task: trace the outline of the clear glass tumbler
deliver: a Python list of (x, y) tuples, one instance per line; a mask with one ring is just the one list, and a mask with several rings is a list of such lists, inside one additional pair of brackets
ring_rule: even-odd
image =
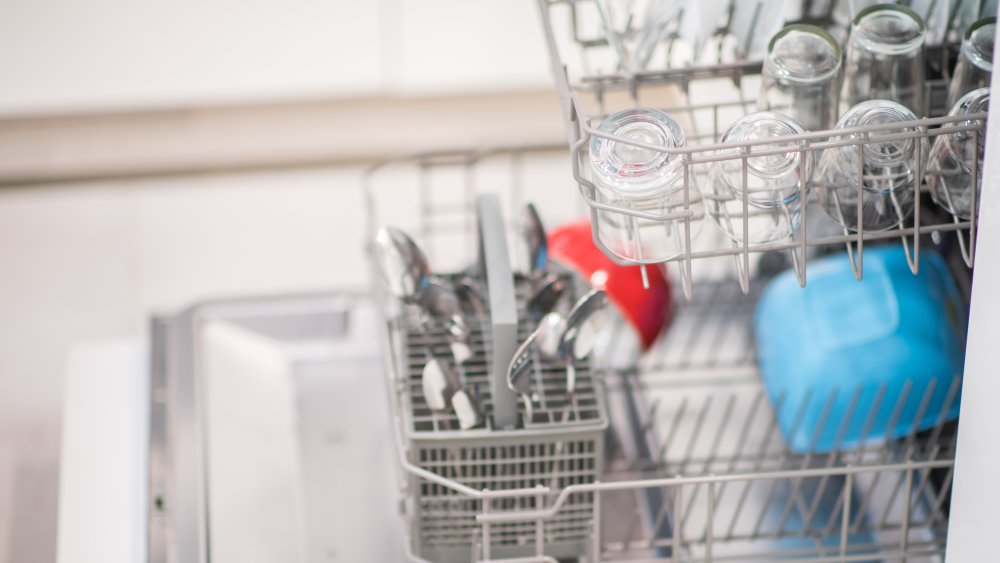
[[(920, 129), (907, 125), (893, 127), (889, 125), (916, 120), (916, 116), (909, 108), (889, 100), (869, 100), (856, 105), (843, 115), (837, 123), (837, 129), (865, 128), (835, 136), (830, 140), (862, 140), (868, 134), (868, 139), (865, 143), (825, 149), (822, 155), (813, 187), (817, 192), (821, 204), (829, 215), (849, 230), (857, 231), (860, 223), (865, 231), (883, 231), (903, 224), (913, 210), (914, 190), (920, 186), (917, 176), (917, 156), (926, 156), (928, 144), (926, 137), (886, 138), (908, 133), (916, 134)], [(862, 207), (859, 218), (857, 206), (860, 197)]]
[(815, 26), (797, 24), (786, 27), (773, 36), (769, 44), (763, 66), (760, 94), (758, 98), (758, 109), (777, 111), (792, 118), (808, 131), (831, 129), (836, 120), (840, 83), (841, 51), (838, 44), (830, 34)]
[[(606, 205), (661, 216), (689, 209), (695, 213), (693, 217), (663, 221), (641, 218), (616, 211), (596, 210), (598, 239), (610, 252), (624, 260), (643, 263), (663, 262), (680, 256), (687, 249), (685, 225), (689, 224), (692, 238), (697, 232), (703, 212), (693, 172), (687, 175), (689, 204), (685, 207), (685, 164), (683, 156), (594, 135), (590, 145), (590, 160), (597, 201)], [(611, 114), (598, 127), (599, 132), (654, 147), (677, 148), (686, 146), (685, 136), (678, 123), (664, 112), (650, 108), (633, 108)]]
[(990, 18), (980, 19), (970, 27), (964, 36), (958, 61), (949, 87), (947, 103), (949, 107), (953, 107), (958, 100), (967, 93), (977, 89), (990, 86), (994, 45), (994, 38), (996, 30), (996, 18)]
[[(973, 213), (973, 193), (978, 194), (981, 189), (985, 141), (984, 124), (981, 119), (970, 119), (942, 125), (942, 133), (935, 138), (928, 160), (926, 178), (934, 201), (950, 213), (964, 219), (970, 219)], [(955, 117), (988, 112), (990, 88), (980, 88), (965, 95), (952, 107), (948, 115)], [(946, 132), (968, 126), (978, 127), (978, 131), (965, 130)]]
[(885, 99), (897, 102), (905, 106), (918, 116), (924, 115), (924, 74), (923, 51), (926, 27), (919, 15), (904, 6), (891, 4), (882, 4), (869, 7), (859, 12), (853, 20), (846, 50), (844, 77), (840, 98), (840, 115), (864, 100)]
[[(765, 151), (777, 153), (746, 158), (746, 180), (744, 184), (744, 158), (732, 158), (712, 163), (709, 173), (709, 184), (704, 193), (706, 212), (733, 241), (743, 242), (745, 235), (749, 243), (765, 243), (788, 238), (793, 235), (800, 221), (804, 190), (812, 171), (812, 151), (801, 151), (797, 144), (781, 138), (805, 132), (802, 126), (788, 116), (772, 112), (757, 112), (746, 116), (734, 123), (722, 139), (723, 143), (755, 142), (749, 153)], [(746, 199), (746, 221), (744, 221), (744, 199)]]

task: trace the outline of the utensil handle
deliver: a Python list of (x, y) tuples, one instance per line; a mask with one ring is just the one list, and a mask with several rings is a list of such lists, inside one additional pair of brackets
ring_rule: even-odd
[(479, 236), (480, 266), (485, 276), (488, 291), (492, 341), (491, 376), (490, 383), (493, 402), (493, 423), (495, 428), (515, 428), (518, 421), (517, 395), (507, 386), (506, 375), (510, 362), (517, 348), (517, 314), (513, 275), (500, 202), (496, 194), (488, 193), (477, 197), (477, 207)]

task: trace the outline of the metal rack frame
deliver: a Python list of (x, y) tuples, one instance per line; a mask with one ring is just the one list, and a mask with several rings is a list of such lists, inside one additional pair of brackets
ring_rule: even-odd
[[(954, 442), (945, 414), (959, 395), (960, 381), (937, 382), (949, 390), (944, 404), (931, 405), (933, 389), (908, 387), (901, 397), (887, 397), (883, 388), (875, 408), (900, 410), (902, 404), (918, 404), (922, 412), (939, 408), (938, 425), (900, 440), (864, 439), (858, 447), (836, 449), (829, 453), (793, 451), (786, 446), (776, 423), (778, 409), (799, 407), (768, 398), (757, 376), (751, 321), (759, 285), (752, 280), (742, 292), (732, 278), (701, 277), (698, 267), (690, 301), (679, 305), (670, 329), (635, 371), (602, 371), (610, 420), (604, 474), (561, 486), (543, 483), (504, 490), (464, 482), (454, 474), (437, 472), (413, 460), (400, 390), (391, 380), (388, 392), (396, 420), (401, 492), (406, 506), (428, 487), (455, 500), (474, 545), (474, 558), (485, 561), (552, 562), (567, 555), (554, 547), (550, 528), (584, 497), (587, 510), (599, 515), (586, 523), (586, 561), (640, 561), (667, 558), (674, 561), (852, 561), (878, 560), (938, 561), (944, 552), (948, 502), (954, 462)], [(422, 154), (373, 167), (364, 180), (372, 228), (378, 224), (378, 176), (388, 168), (399, 167), (408, 172), (406, 182), (391, 176), (392, 194), (416, 185), (421, 197), (435, 193), (426, 171), (441, 167), (457, 170), (465, 203), (421, 200), (420, 209), (433, 211), (415, 218), (428, 236), (471, 228), (462, 217), (473, 210), (476, 168), (497, 162), (510, 169), (510, 208), (515, 208), (526, 191), (521, 169), (526, 156), (552, 147), (538, 147)], [(412, 528), (406, 542), (412, 561), (427, 561), (420, 531)], [(481, 446), (501, 432), (475, 431), (466, 445)], [(386, 330), (387, 350), (398, 350), (398, 341)], [(872, 421), (872, 412), (852, 412), (846, 416)], [(512, 538), (521, 547), (513, 552), (503, 548)], [(448, 222), (433, 214), (444, 209)]]
[[(652, 222), (680, 222), (684, 248), (677, 257), (666, 261), (678, 263), (684, 297), (692, 297), (691, 261), (717, 257), (733, 258), (738, 282), (745, 293), (749, 290), (751, 254), (773, 251), (789, 251), (801, 286), (807, 283), (805, 252), (808, 247), (846, 245), (855, 277), (862, 279), (864, 242), (899, 238), (904, 245), (912, 272), (919, 270), (920, 236), (944, 232), (956, 232), (966, 264), (971, 268), (975, 255), (976, 213), (969, 221), (953, 216), (950, 221), (924, 222), (920, 215), (921, 194), (927, 190), (922, 181), (914, 183), (914, 219), (885, 232), (864, 231), (860, 196), (857, 207), (859, 229), (852, 233), (845, 228), (840, 236), (808, 237), (804, 215), (792, 240), (758, 245), (750, 242), (746, 229), (749, 208), (747, 188), (742, 190), (743, 242), (711, 243), (704, 249), (695, 249), (691, 225), (698, 218), (692, 208), (702, 197), (693, 185), (696, 178), (705, 176), (710, 163), (738, 160), (745, 188), (749, 158), (798, 151), (800, 174), (806, 152), (842, 147), (855, 147), (859, 154), (869, 142), (929, 138), (945, 133), (941, 125), (951, 125), (947, 132), (970, 131), (976, 143), (985, 130), (986, 113), (960, 117), (938, 117), (948, 110), (940, 107), (948, 82), (949, 46), (931, 48), (928, 57), (944, 76), (926, 82), (931, 117), (903, 123), (814, 132), (740, 143), (721, 143), (720, 113), (736, 109), (741, 115), (755, 110), (755, 97), (744, 92), (745, 81), (761, 73), (760, 61), (637, 73), (633, 75), (590, 73), (586, 60), (589, 52), (608, 48), (604, 40), (587, 36), (580, 28), (580, 9), (594, 0), (538, 0), (550, 61), (565, 120), (573, 166), (572, 172), (584, 201), (590, 207), (595, 242), (615, 263), (645, 267), (663, 260), (624, 259), (602, 244), (597, 235), (597, 211), (612, 213)], [(679, 211), (668, 213), (650, 213), (601, 202), (589, 174), (588, 145), (594, 136), (682, 158), (684, 164), (683, 205)], [(680, 148), (666, 148), (601, 133), (596, 126), (605, 116), (619, 109), (644, 105), (641, 100), (647, 90), (667, 85), (679, 88), (686, 95), (693, 85), (721, 79), (733, 84), (726, 100), (702, 104), (687, 102), (660, 108), (672, 115), (687, 117), (695, 128), (687, 137), (693, 144)], [(923, 155), (917, 155), (916, 176), (923, 179), (926, 173)], [(596, 100), (597, 110), (588, 113), (583, 96)], [(798, 196), (807, 203), (815, 201), (802, 185)], [(696, 125), (711, 122), (711, 132), (701, 132)], [(625, 99), (623, 104), (608, 103), (615, 96)], [(978, 163), (973, 163), (973, 178), (978, 176)], [(972, 207), (978, 210), (978, 203), (973, 198)]]

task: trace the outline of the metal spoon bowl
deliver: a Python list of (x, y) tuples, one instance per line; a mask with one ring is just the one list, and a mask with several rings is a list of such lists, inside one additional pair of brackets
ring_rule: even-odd
[(603, 310), (607, 303), (606, 293), (602, 290), (593, 290), (578, 300), (566, 318), (566, 323), (558, 344), (557, 350), (560, 357), (570, 360), (581, 360), (585, 358), (592, 352), (602, 317), (599, 313)]
[(544, 316), (535, 330), (536, 336), (535, 342), (539, 352), (542, 356), (548, 359), (557, 360), (562, 359), (559, 348), (566, 325), (566, 319), (560, 314), (555, 311)]
[(411, 238), (405, 232), (393, 227), (383, 227), (376, 233), (374, 250), (379, 271), (383, 281), (393, 295), (405, 301), (412, 301), (418, 298), (430, 281), (430, 269), (425, 255)]
[(548, 274), (541, 279), (534, 292), (527, 301), (526, 305), (526, 309), (530, 317), (538, 320), (548, 313), (554, 310), (559, 302), (568, 291), (568, 285), (565, 280), (554, 274)]

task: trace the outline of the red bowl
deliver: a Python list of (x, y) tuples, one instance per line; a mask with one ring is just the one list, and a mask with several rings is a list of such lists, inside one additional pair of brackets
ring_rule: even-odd
[(649, 288), (644, 288), (640, 268), (632, 266), (622, 266), (615, 263), (596, 246), (593, 240), (590, 221), (582, 221), (559, 227), (549, 233), (548, 248), (551, 259), (578, 273), (595, 288), (604, 290), (610, 300), (638, 334), (643, 351), (649, 349), (669, 322), (672, 310), (672, 302), (669, 282), (660, 267), (646, 267)]

